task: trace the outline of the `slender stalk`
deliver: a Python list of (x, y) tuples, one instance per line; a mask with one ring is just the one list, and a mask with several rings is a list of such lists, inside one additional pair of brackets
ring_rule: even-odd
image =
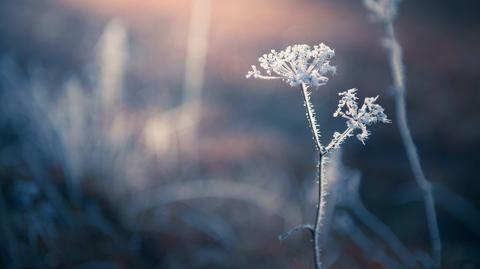
[(323, 154), (319, 154), (318, 167), (318, 179), (319, 184), (317, 205), (317, 209), (315, 222), (314, 227), (314, 260), (316, 269), (321, 269), (322, 267), (321, 257), (322, 253), (322, 246), (325, 241), (324, 239), (326, 235), (323, 231), (325, 210), (326, 210), (326, 201), (327, 195), (326, 190), (325, 169), (327, 158), (327, 156)]
[(320, 141), (320, 131), (319, 131), (317, 122), (315, 114), (314, 107), (310, 100), (310, 93), (308, 90), (308, 86), (304, 84), (302, 84), (302, 94), (304, 101), (304, 105), (306, 109), (306, 114), (309, 126), (311, 130), (313, 139), (317, 150), (320, 154), (323, 154), (323, 147)]
[(315, 269), (321, 269), (322, 267), (321, 257), (322, 253), (322, 246), (326, 239), (327, 235), (324, 231), (325, 217), (327, 201), (327, 192), (326, 187), (327, 183), (325, 177), (324, 178), (326, 163), (328, 158), (326, 154), (319, 153), (319, 159), (317, 163), (318, 175), (318, 182), (319, 186), (318, 193), (317, 208), (315, 220), (315, 224), (313, 226), (309, 224), (304, 224), (298, 225), (291, 229), (285, 233), (279, 236), (279, 240), (285, 240), (293, 234), (299, 231), (304, 230), (308, 230), (311, 234), (313, 239), (313, 243), (314, 261)]
[(308, 224), (300, 224), (291, 229), (287, 232), (283, 234), (278, 237), (279, 240), (285, 240), (289, 238), (292, 234), (297, 232), (301, 230), (308, 230), (311, 234), (313, 239), (314, 233), (314, 228), (312, 225)]
[(344, 141), (346, 137), (351, 136), (351, 133), (355, 130), (352, 128), (347, 128), (341, 135), (334, 139), (325, 147), (325, 151), (328, 152), (338, 145), (339, 143), (339, 141)]
[(392, 74), (395, 92), (396, 117), (398, 126), (407, 155), (411, 167), (417, 184), (423, 194), (426, 215), (432, 247), (431, 251), (434, 262), (433, 268), (440, 268), (441, 262), (441, 241), (438, 226), (436, 213), (431, 183), (426, 178), (423, 171), (418, 153), (409, 128), (406, 109), (405, 94), (406, 91), (401, 48), (396, 38), (392, 21), (387, 21), (385, 24), (386, 39), (390, 69)]
[(317, 170), (318, 168), (318, 179), (317, 183), (319, 187), (318, 191), (317, 210), (315, 219), (315, 223), (313, 227), (313, 233), (314, 263), (316, 269), (321, 269), (322, 267), (321, 256), (324, 234), (322, 233), (323, 217), (325, 213), (326, 203), (326, 181), (324, 177), (327, 158), (327, 153), (321, 143), (320, 139), (320, 135), (313, 105), (310, 100), (310, 94), (306, 85), (302, 83), (302, 95), (304, 99), (304, 103), (306, 110), (306, 114), (307, 118), (318, 155)]

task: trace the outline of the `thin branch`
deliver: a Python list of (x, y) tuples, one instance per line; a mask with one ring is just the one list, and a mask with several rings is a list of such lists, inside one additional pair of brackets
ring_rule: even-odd
[(312, 105), (310, 98), (310, 93), (308, 90), (308, 85), (302, 84), (301, 88), (305, 106), (308, 123), (312, 133), (312, 137), (314, 141), (315, 147), (318, 153), (318, 160), (317, 164), (318, 174), (318, 178), (317, 182), (319, 186), (318, 191), (317, 209), (314, 227), (313, 239), (314, 243), (314, 261), (316, 269), (322, 269), (321, 257), (321, 253), (324, 236), (322, 227), (323, 223), (323, 217), (325, 213), (327, 196), (326, 187), (327, 182), (324, 177), (326, 161), (327, 161), (327, 153), (321, 143), (320, 138), (320, 131), (318, 126), (313, 104)]
[(350, 136), (351, 134), (354, 130), (353, 128), (347, 128), (342, 134), (332, 140), (325, 148), (325, 152), (329, 152), (334, 148), (342, 144), (341, 141), (344, 141), (346, 137)]
[(345, 212), (337, 212), (336, 220), (338, 224), (334, 226), (338, 231), (351, 238), (354, 243), (361, 248), (364, 254), (368, 255), (374, 260), (375, 260), (387, 268), (404, 268), (394, 259), (389, 256), (382, 248), (377, 246), (377, 244), (367, 237), (360, 228), (356, 225), (351, 217)]
[(313, 104), (311, 103), (310, 96), (311, 95), (308, 89), (308, 85), (302, 84), (301, 89), (302, 87), (302, 94), (304, 101), (304, 105), (306, 109), (306, 114), (309, 126), (311, 130), (316, 149), (321, 153), (323, 154), (324, 150), (320, 140), (320, 130), (319, 130), (317, 122)]
[(253, 77), (258, 78), (266, 80), (272, 80), (283, 79), (280, 77), (270, 76), (266, 76), (258, 74)]
[(314, 236), (314, 228), (312, 225), (308, 224), (301, 224), (294, 227), (288, 231), (283, 234), (279, 235), (278, 238), (281, 241), (283, 241), (287, 239), (293, 234), (299, 231), (304, 230), (308, 230), (311, 234), (313, 238)]
[(388, 52), (390, 68), (393, 77), (394, 87), (396, 92), (395, 97), (397, 123), (402, 138), (409, 162), (411, 167), (417, 184), (423, 194), (426, 215), (432, 247), (432, 256), (435, 262), (434, 267), (439, 269), (441, 262), (441, 242), (431, 184), (426, 178), (423, 171), (418, 153), (409, 128), (407, 117), (405, 95), (406, 90), (405, 86), (404, 65), (402, 59), (402, 50), (396, 38), (392, 20), (385, 21), (386, 47)]
[(327, 182), (324, 176), (327, 159), (328, 157), (319, 152), (318, 169), (318, 180), (319, 184), (317, 206), (316, 218), (314, 228), (314, 253), (315, 269), (322, 269), (321, 256), (322, 248), (324, 241), (325, 233), (323, 233), (323, 226), (324, 218), (326, 207), (327, 194), (326, 187)]

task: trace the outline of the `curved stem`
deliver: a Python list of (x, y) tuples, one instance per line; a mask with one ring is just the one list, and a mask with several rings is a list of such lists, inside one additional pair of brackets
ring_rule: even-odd
[(389, 58), (390, 69), (392, 73), (395, 91), (395, 96), (396, 114), (398, 126), (404, 145), (410, 165), (412, 169), (416, 182), (423, 194), (427, 221), (432, 247), (432, 255), (435, 268), (440, 268), (441, 260), (441, 241), (438, 226), (436, 213), (432, 191), (431, 183), (426, 178), (423, 171), (418, 153), (409, 128), (407, 117), (405, 97), (405, 83), (401, 48), (395, 36), (394, 28), (391, 21), (387, 21), (385, 25), (385, 30), (387, 38), (387, 47)]

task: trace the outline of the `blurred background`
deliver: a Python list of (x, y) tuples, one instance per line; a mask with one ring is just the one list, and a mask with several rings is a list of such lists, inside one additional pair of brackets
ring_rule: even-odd
[[(301, 42), (312, 45), (323, 42), (336, 50), (333, 62), (338, 71), (328, 84), (312, 94), (325, 140), (345, 128), (345, 123), (331, 116), (337, 105), (337, 92), (356, 87), (361, 97), (378, 95), (390, 118), (395, 119), (390, 77), (381, 24), (373, 22), (360, 0), (164, 0), (160, 1), (104, 0), (0, 0), (0, 268), (314, 268), (310, 237), (303, 231), (282, 242), (276, 237), (297, 224), (313, 222), (317, 189), (314, 150), (300, 91), (278, 81), (245, 80), (245, 74), (263, 53)], [(480, 268), (480, 186), (477, 169), (480, 164), (480, 79), (480, 22), (478, 1), (453, 1), (404, 0), (395, 24), (406, 62), (408, 119), (428, 179), (433, 182), (443, 249), (443, 268)], [(331, 161), (327, 172), (333, 188), (325, 263), (332, 268), (401, 268), (413, 258), (427, 261), (430, 245), (421, 194), (415, 184), (395, 122), (374, 127), (365, 146), (351, 138)]]

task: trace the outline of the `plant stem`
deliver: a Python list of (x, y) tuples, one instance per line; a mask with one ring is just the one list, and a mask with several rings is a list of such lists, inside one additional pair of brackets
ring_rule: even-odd
[(327, 155), (319, 153), (319, 158), (317, 166), (318, 170), (318, 192), (317, 209), (313, 235), (314, 247), (314, 260), (316, 269), (321, 269), (322, 267), (321, 257), (325, 234), (321, 232), (323, 232), (324, 217), (326, 208), (326, 195), (327, 197), (326, 188), (326, 181), (324, 177), (325, 173), (325, 168), (327, 159)]
[(324, 177), (325, 167), (327, 158), (327, 154), (320, 141), (320, 131), (319, 131), (315, 114), (314, 107), (310, 100), (310, 94), (308, 91), (308, 86), (302, 83), (302, 94), (304, 101), (308, 123), (312, 133), (312, 135), (318, 155), (317, 170), (318, 168), (318, 192), (317, 209), (315, 223), (313, 227), (313, 244), (315, 269), (322, 269), (321, 254), (324, 234), (322, 233), (323, 217), (325, 213), (326, 203), (326, 181)]
[(385, 22), (385, 30), (388, 44), (387, 46), (390, 69), (392, 74), (395, 91), (395, 99), (397, 123), (409, 161), (411, 167), (417, 184), (423, 194), (426, 215), (432, 247), (432, 256), (434, 261), (433, 268), (440, 268), (441, 260), (441, 241), (438, 226), (431, 183), (426, 179), (421, 165), (419, 156), (408, 125), (406, 110), (405, 93), (406, 91), (401, 48), (396, 38), (392, 21)]
[(308, 86), (304, 84), (302, 84), (302, 94), (304, 101), (304, 105), (306, 109), (306, 114), (309, 126), (311, 130), (313, 139), (317, 150), (319, 153), (323, 154), (323, 146), (321, 145), (320, 138), (320, 132), (318, 128), (317, 122), (315, 114), (314, 107), (310, 100), (310, 94), (308, 91)]

